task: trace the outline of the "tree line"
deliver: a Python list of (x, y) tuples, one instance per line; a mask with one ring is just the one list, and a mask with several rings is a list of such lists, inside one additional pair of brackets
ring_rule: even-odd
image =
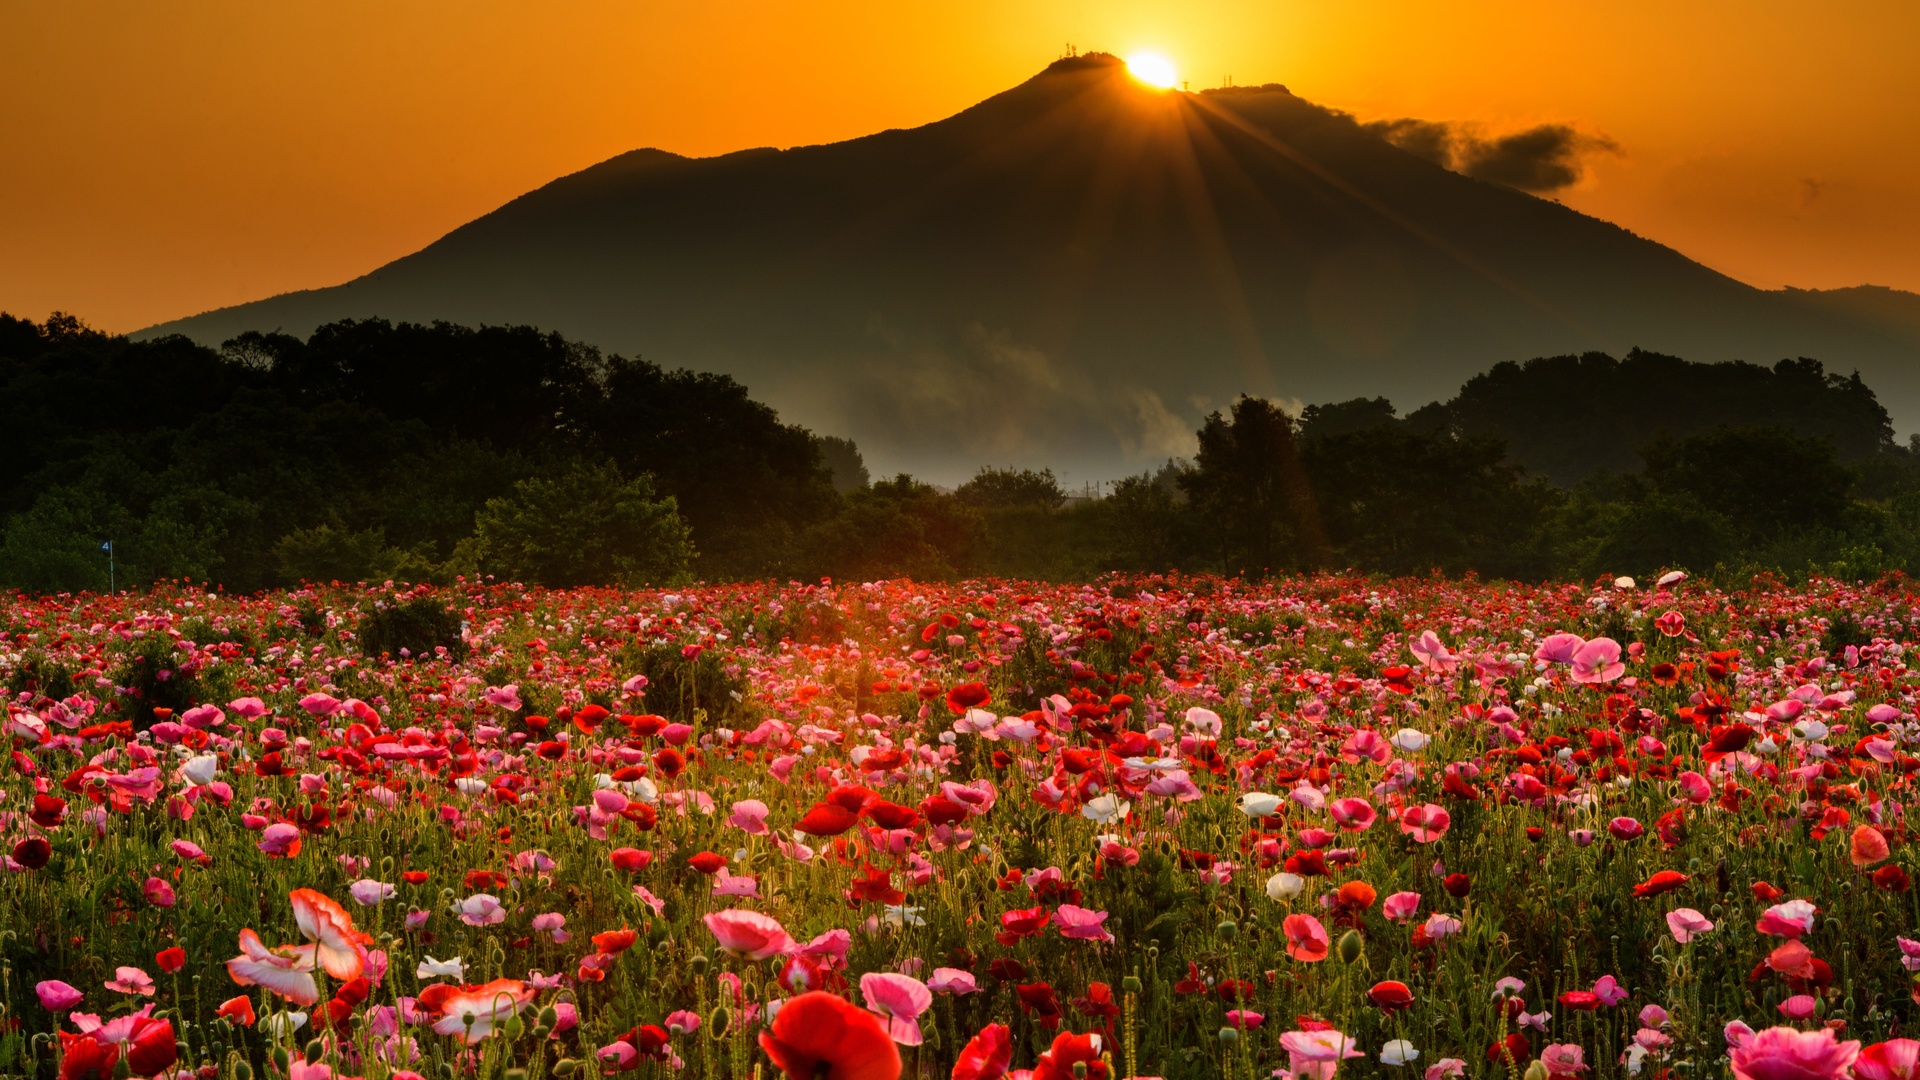
[(905, 475), (872, 479), (853, 443), (787, 424), (728, 376), (667, 370), (529, 328), (339, 321), (306, 337), (251, 332), (214, 351), (177, 336), (143, 343), (99, 333), (64, 315), (39, 323), (0, 314), (0, 400), (7, 401), (9, 467), (0, 473), (0, 584), (42, 593), (107, 588), (109, 540), (120, 586), (186, 577), (244, 591), (305, 581), (440, 580), (474, 574), (560, 586), (757, 578), (1006, 576), (1080, 580), (1108, 572), (1204, 571), (1255, 576), (1321, 568), (1539, 579), (1660, 569), (1821, 571), (1863, 576), (1920, 568), (1920, 450), (1899, 444), (1871, 388), (1804, 358), (1774, 364), (1697, 364), (1649, 353), (1557, 357), (1494, 366), (1451, 399), (1402, 415), (1383, 397), (1309, 406), (1298, 417), (1263, 399), (1244, 398), (1202, 422), (1195, 455), (1117, 482), (1103, 499), (1070, 499), (1050, 471), (989, 467), (950, 492)]

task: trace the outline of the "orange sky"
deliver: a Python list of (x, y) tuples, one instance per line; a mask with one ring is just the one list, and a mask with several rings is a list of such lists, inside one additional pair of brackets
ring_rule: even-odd
[(705, 0), (701, 2), (436, 0), (7, 0), (0, 4), (0, 133), (0, 309), (39, 318), (58, 308), (115, 331), (297, 288), (333, 284), (365, 272), (550, 179), (641, 145), (700, 155), (753, 146), (808, 144), (932, 121), (1032, 75), (1071, 44), (1124, 54), (1149, 47), (1170, 56), (1193, 87), (1277, 81), (1307, 98), (1362, 115), (1476, 121), (1491, 130), (1569, 120), (1622, 146), (1563, 201), (1620, 223), (1756, 285), (1826, 287), (1869, 282), (1920, 290), (1920, 5), (1907, 0), (1662, 0), (1263, 0), (1256, 2), (1109, 0)]

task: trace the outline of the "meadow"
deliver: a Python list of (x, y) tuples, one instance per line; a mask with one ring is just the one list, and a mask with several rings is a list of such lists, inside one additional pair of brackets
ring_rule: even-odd
[(525, 1080), (612, 1075), (863, 1080), (1132, 1077), (1698, 1078), (1911, 1080), (1920, 912), (1904, 806), (1919, 759), (1912, 649), (1920, 601), (1909, 581), (1759, 580), (1734, 590), (1680, 576), (1539, 586), (1323, 575), (1249, 582), (1165, 574), (1067, 586), (1003, 581), (709, 585), (672, 589), (338, 586), (237, 596), (177, 582), (134, 593), (0, 599), (9, 764), (0, 785), (0, 1074), (46, 1079)]

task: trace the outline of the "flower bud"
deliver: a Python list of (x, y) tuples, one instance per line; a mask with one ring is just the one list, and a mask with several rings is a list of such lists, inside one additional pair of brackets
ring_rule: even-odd
[(1142, 982), (1137, 975), (1126, 975), (1122, 981), (1122, 990), (1129, 993), (1137, 993), (1141, 991), (1142, 987)]
[(554, 1006), (550, 1005), (541, 1009), (538, 1015), (538, 1025), (549, 1028), (557, 1027), (558, 1019), (557, 1010)]
[(325, 1050), (322, 1040), (314, 1039), (307, 1044), (304, 1051), (305, 1060), (308, 1065), (316, 1064), (324, 1054)]
[(1529, 1063), (1524, 1073), (1523, 1080), (1549, 1080), (1549, 1072), (1544, 1064), (1537, 1059)]
[(551, 1070), (555, 1076), (563, 1078), (571, 1076), (577, 1068), (577, 1063), (572, 1059), (563, 1058), (555, 1062)]
[(252, 1070), (250, 1064), (244, 1060), (240, 1060), (235, 1062), (232, 1073), (234, 1080), (252, 1080)]
[(1222, 940), (1231, 940), (1237, 935), (1238, 927), (1235, 922), (1228, 920), (1219, 923), (1216, 928), (1216, 936)]
[(271, 1059), (280, 1075), (284, 1076), (290, 1073), (290, 1056), (284, 1047), (276, 1046), (271, 1050)]
[(711, 1036), (716, 1039), (723, 1038), (729, 1027), (731, 1018), (730, 1011), (724, 1005), (715, 1009), (708, 1021)]
[(509, 1041), (516, 1041), (524, 1035), (526, 1026), (522, 1017), (516, 1015), (509, 1018), (502, 1028)]
[(1357, 930), (1349, 930), (1340, 939), (1337, 946), (1339, 956), (1344, 963), (1352, 964), (1359, 960), (1362, 954), (1364, 942)]
[(1240, 1033), (1235, 1027), (1227, 1026), (1220, 1029), (1218, 1033), (1218, 1038), (1221, 1043), (1229, 1045), (1235, 1044), (1239, 1041)]

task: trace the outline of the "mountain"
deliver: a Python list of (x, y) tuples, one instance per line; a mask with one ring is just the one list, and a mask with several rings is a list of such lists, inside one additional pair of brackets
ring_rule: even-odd
[(1132, 80), (1117, 59), (1097, 54), (1061, 60), (1027, 82), (938, 123), (826, 145), (692, 159), (653, 149), (634, 151), (546, 185), (382, 268), (341, 286), (284, 295), (149, 328), (215, 344), (248, 328), (299, 333), (341, 317), (533, 324), (665, 365), (730, 373), (793, 422), (854, 438), (875, 468), (957, 480), (981, 464), (1046, 464), (1077, 480), (1107, 478), (1190, 448), (1199, 419), (1242, 393), (1311, 402), (1384, 394), (1407, 406), (1443, 396), (1498, 361), (1637, 346), (1694, 360), (1812, 358), (1865, 375), (1904, 429), (1920, 425), (1920, 337), (1910, 323), (1828, 293), (1767, 293), (1726, 277), (1658, 244), (1554, 202), (1452, 173), (1277, 85), (1191, 93), (1155, 91)]

